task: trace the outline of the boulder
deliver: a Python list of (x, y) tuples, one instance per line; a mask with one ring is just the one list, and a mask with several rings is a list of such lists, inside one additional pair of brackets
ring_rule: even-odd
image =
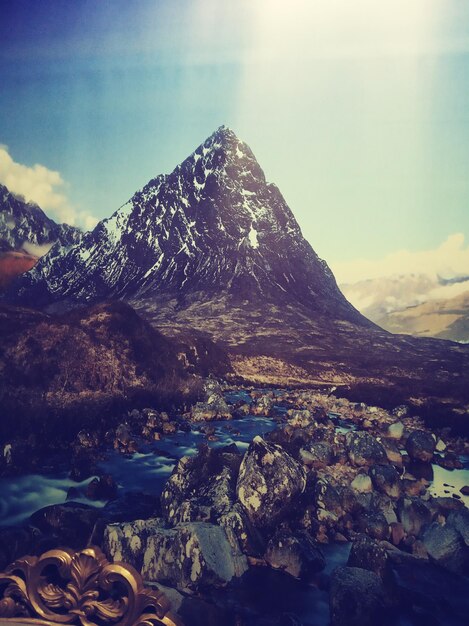
[(273, 396), (269, 394), (266, 394), (257, 399), (257, 400), (251, 407), (251, 412), (253, 415), (264, 416), (269, 416), (274, 408), (275, 400)]
[(399, 421), (389, 425), (387, 431), (387, 435), (390, 439), (399, 440), (403, 437), (404, 431), (404, 424)]
[(329, 602), (330, 608), (331, 626), (375, 626), (382, 623), (386, 607), (385, 594), (382, 582), (379, 576), (373, 572), (365, 569), (354, 567), (339, 567), (333, 571), (331, 578)]
[(116, 448), (121, 447), (121, 446), (126, 447), (130, 444), (131, 440), (131, 431), (129, 425), (125, 423), (121, 423), (117, 428), (115, 434), (115, 442), (114, 444)]
[(314, 573), (324, 569), (326, 562), (321, 550), (308, 533), (304, 532), (291, 533), (289, 530), (278, 530), (268, 543), (264, 559), (272, 568), (282, 570), (295, 578), (305, 579)]
[(196, 457), (182, 457), (179, 461), (165, 485), (161, 496), (162, 512), (168, 523), (175, 525), (180, 522), (208, 520), (216, 521), (224, 514), (231, 510), (236, 499), (235, 490), (237, 471), (240, 455), (222, 450), (214, 450), (204, 445)]
[(199, 402), (192, 406), (190, 412), (190, 419), (194, 422), (215, 420), (218, 419), (231, 419), (232, 416), (230, 407), (222, 397), (216, 397), (214, 396), (210, 398), (211, 402)]
[(463, 541), (465, 545), (469, 547), (469, 508), (462, 508), (456, 511), (452, 511), (448, 516), (447, 521), (447, 525), (453, 528), (460, 534)]
[(396, 499), (400, 497), (402, 492), (402, 485), (399, 473), (397, 471), (393, 465), (373, 465), (370, 470), (370, 476), (374, 486), (377, 490), (385, 494), (391, 498)]
[(310, 411), (306, 409), (304, 410), (291, 409), (287, 411), (288, 418), (289, 416), (288, 423), (289, 425), (295, 428), (305, 428), (309, 426), (312, 421), (312, 416)]
[(338, 489), (330, 482), (324, 478), (319, 480), (318, 480), (314, 488), (314, 501), (318, 509), (318, 519), (325, 519), (321, 512), (329, 514), (327, 516), (329, 520), (331, 513), (335, 519), (338, 519), (344, 515), (344, 501)]
[(299, 453), (301, 461), (304, 465), (318, 469), (326, 467), (333, 463), (334, 455), (332, 448), (328, 443), (322, 442), (314, 442), (305, 448), (301, 448)]
[(231, 544), (234, 537), (243, 553), (255, 557), (261, 557), (265, 549), (265, 541), (262, 535), (251, 523), (245, 511), (238, 501), (233, 506), (232, 510), (220, 517), (219, 521), (219, 525), (223, 527)]
[(396, 442), (391, 439), (386, 439), (382, 441), (383, 448), (384, 447), (387, 459), (389, 463), (400, 469), (403, 467), (403, 458), (400, 449), (396, 443)]
[(99, 438), (97, 433), (84, 430), (82, 430), (77, 433), (76, 439), (77, 445), (84, 448), (94, 448), (99, 446)]
[(446, 570), (427, 559), (418, 558), (400, 550), (388, 550), (388, 557), (397, 582), (402, 600), (409, 602), (413, 609), (412, 613), (417, 619), (411, 620), (413, 624), (442, 626), (449, 624), (466, 625), (469, 612), (469, 579), (465, 577)]
[(408, 535), (412, 535), (418, 538), (424, 527), (430, 524), (432, 520), (432, 512), (425, 502), (418, 498), (409, 499), (405, 498), (398, 501), (397, 510), (397, 514), (404, 531)]
[(348, 455), (351, 462), (357, 466), (370, 466), (374, 464), (382, 463), (386, 463), (386, 455), (383, 446), (373, 437), (364, 431), (356, 432), (352, 431), (346, 434), (346, 443)]
[(373, 490), (373, 486), (372, 481), (369, 475), (361, 473), (359, 473), (354, 479), (351, 483), (352, 488), (359, 493), (371, 493)]
[(371, 571), (378, 575), (382, 579), (388, 574), (388, 556), (386, 551), (377, 540), (372, 539), (366, 535), (360, 535), (352, 545), (347, 564), (350, 567), (357, 567)]
[(124, 560), (140, 570), (145, 580), (152, 582), (162, 582), (183, 591), (192, 592), (203, 588), (224, 586), (234, 577), (240, 576), (247, 570), (247, 559), (241, 553), (238, 546), (230, 543), (224, 529), (217, 525), (200, 522), (181, 524), (173, 528), (166, 528), (163, 519), (157, 518), (144, 521), (140, 520), (129, 524), (112, 524), (107, 526), (104, 533), (103, 547), (106, 554), (113, 561)]
[(111, 475), (105, 473), (98, 478), (96, 477), (88, 484), (86, 492), (86, 497), (92, 500), (110, 500), (116, 498), (117, 494), (117, 485)]
[(232, 578), (241, 576), (248, 568), (246, 557), (242, 555), (239, 549), (235, 550), (228, 540), (224, 529), (216, 525), (200, 522), (183, 524), (171, 529), (161, 529), (151, 535), (148, 539), (143, 559), (142, 575), (144, 579), (157, 582), (162, 581), (185, 591), (193, 591), (204, 588), (225, 586)]
[(150, 536), (165, 527), (164, 520), (160, 518), (153, 518), (146, 520), (138, 520), (127, 523), (113, 523), (105, 526), (103, 535), (102, 544), (103, 550), (107, 557), (112, 561), (118, 562), (122, 561), (133, 566), (140, 572), (143, 565), (143, 560), (147, 542)]
[(74, 502), (68, 502), (61, 504), (51, 505), (37, 511), (31, 516), (29, 521), (31, 525), (37, 528), (46, 535), (51, 535), (57, 538), (59, 542), (72, 548), (79, 549), (83, 548), (88, 542), (90, 538), (95, 524), (98, 518), (102, 516), (102, 512), (96, 508)]
[(358, 528), (360, 532), (364, 533), (373, 539), (382, 540), (388, 540), (390, 533), (390, 528), (389, 523), (383, 514), (378, 512), (361, 515), (358, 520)]
[(469, 561), (469, 550), (463, 541), (460, 533), (453, 527), (447, 524), (443, 525), (433, 522), (425, 531), (422, 537), (422, 542), (431, 560), (437, 563), (443, 567), (455, 573), (463, 573), (466, 565)]
[(297, 497), (305, 491), (306, 477), (303, 467), (278, 445), (266, 443), (260, 436), (256, 436), (251, 443), (241, 463), (236, 489), (238, 499), (254, 526), (261, 528), (273, 526), (291, 511)]
[(406, 442), (406, 449), (411, 459), (427, 463), (432, 461), (435, 448), (435, 438), (429, 433), (422, 430), (414, 430), (409, 436)]

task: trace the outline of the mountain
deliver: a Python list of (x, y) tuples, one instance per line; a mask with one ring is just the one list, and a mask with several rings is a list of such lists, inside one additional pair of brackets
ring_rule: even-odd
[(180, 302), (199, 301), (199, 294), (230, 294), (241, 302), (245, 297), (280, 301), (293, 299), (313, 310), (324, 312), (332, 309), (347, 319), (363, 324), (367, 323), (342, 296), (326, 263), (320, 260), (301, 234), (298, 224), (276, 186), (268, 183), (250, 148), (229, 129), (221, 127), (187, 159), (170, 174), (153, 179), (110, 218), (103, 221), (74, 248), (49, 255), (16, 286), (19, 301), (49, 304), (55, 301), (72, 303), (96, 300), (105, 297), (146, 298), (162, 293), (173, 296)]
[(81, 236), (81, 230), (66, 224), (58, 224), (46, 216), (40, 207), (33, 203), (27, 203), (10, 192), (5, 186), (0, 184), (0, 289), (7, 287), (12, 281), (17, 276), (31, 269), (36, 264), (38, 259), (44, 254), (57, 242), (63, 246), (73, 245), (79, 241)]
[(39, 206), (33, 203), (27, 203), (10, 192), (4, 185), (0, 184), (0, 251), (8, 251), (19, 250), (25, 247), (32, 253), (35, 248), (47, 247), (58, 241), (65, 246), (77, 243), (81, 235), (81, 231), (75, 227), (64, 224), (57, 224), (45, 214)]
[(442, 338), (465, 343), (469, 343), (469, 277), (463, 276), (450, 279), (444, 279), (436, 275), (418, 274), (402, 275), (366, 280), (340, 286), (344, 294), (364, 315), (383, 328), (394, 333), (403, 333), (418, 336)]
[(410, 306), (400, 310), (391, 311), (382, 317), (377, 319), (378, 323), (391, 332), (407, 333), (417, 336), (431, 336), (465, 343), (469, 343), (469, 290), (447, 299), (429, 300), (421, 304)]
[(166, 335), (173, 336), (192, 328), (213, 338), (229, 355), (234, 375), (255, 383), (292, 385), (319, 384), (372, 388), (376, 401), (397, 403), (405, 399), (428, 402), (433, 398), (459, 403), (469, 402), (466, 382), (469, 371), (469, 348), (440, 341), (390, 335), (360, 314), (344, 297), (326, 263), (320, 259), (303, 236), (292, 213), (276, 186), (268, 183), (250, 148), (227, 127), (221, 127), (170, 174), (157, 176), (108, 219), (102, 221), (76, 245), (68, 248), (55, 247), (29, 272), (18, 279), (7, 293), (8, 300), (25, 305), (46, 307), (50, 311), (61, 311), (83, 303), (112, 298), (125, 299)]

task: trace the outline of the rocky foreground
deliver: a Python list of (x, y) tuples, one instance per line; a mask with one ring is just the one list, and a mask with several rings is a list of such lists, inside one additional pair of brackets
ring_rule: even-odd
[[(40, 510), (21, 528), (3, 529), (0, 534), (0, 555), (5, 562), (19, 554), (62, 543), (78, 548), (89, 542), (100, 544), (110, 559), (134, 564), (148, 582), (163, 586), (187, 624), (307, 624), (296, 617), (294, 595), (287, 613), (274, 617), (257, 614), (244, 604), (225, 601), (233, 589), (252, 584), (269, 585), (268, 572), (282, 572), (284, 579), (328, 593), (332, 626), (394, 624), (404, 615), (410, 624), (463, 624), (469, 608), (469, 511), (463, 501), (469, 487), (441, 496), (432, 495), (432, 463), (449, 469), (461, 467), (461, 456), (469, 453), (468, 441), (453, 437), (447, 429), (432, 433), (417, 417), (410, 417), (403, 405), (391, 412), (312, 391), (251, 391), (249, 400), (230, 405), (217, 382), (209, 382), (204, 401), (195, 404), (185, 416), (175, 418), (152, 409), (130, 412), (127, 420), (107, 434), (108, 444), (126, 454), (135, 452), (143, 440), (159, 440), (179, 429), (190, 429), (193, 422), (204, 421), (207, 441), (216, 439), (208, 423), (217, 418), (242, 420), (244, 415), (273, 416), (279, 426), (265, 437), (255, 436), (244, 454), (235, 444), (218, 448), (203, 444), (196, 456), (180, 458), (161, 493), (129, 493), (119, 497), (112, 476), (97, 476), (87, 487), (87, 497), (110, 501), (102, 510), (71, 501)], [(103, 451), (102, 440), (92, 431), (80, 432), (73, 447), (72, 476), (78, 481), (95, 472)], [(347, 562), (331, 571), (327, 568), (326, 547), (351, 544)], [(71, 491), (71, 499), (81, 494)]]

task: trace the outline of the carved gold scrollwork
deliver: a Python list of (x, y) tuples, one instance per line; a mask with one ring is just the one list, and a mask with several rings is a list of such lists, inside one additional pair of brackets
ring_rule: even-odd
[(50, 550), (39, 557), (27, 556), (12, 563), (4, 573), (0, 573), (0, 618), (2, 622), (9, 619), (16, 622), (79, 626), (183, 626), (179, 618), (170, 613), (170, 603), (162, 592), (144, 587), (140, 574), (131, 566), (121, 563), (109, 563), (99, 548), (90, 547), (78, 552), (62, 549)]

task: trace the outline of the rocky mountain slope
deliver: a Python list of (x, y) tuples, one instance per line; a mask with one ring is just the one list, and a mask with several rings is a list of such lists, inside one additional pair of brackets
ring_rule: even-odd
[[(186, 354), (186, 346), (170, 341), (146, 322), (129, 306), (122, 302), (112, 302), (79, 309), (61, 316), (51, 316), (35, 310), (0, 305), (0, 440), (4, 440), (10, 432), (63, 434), (69, 429), (71, 433), (87, 424), (99, 424), (111, 411), (116, 417), (123, 408), (129, 409), (143, 401), (164, 404), (183, 397), (188, 384), (189, 358)], [(67, 414), (71, 420), (63, 419)]]
[(0, 251), (18, 250), (30, 244), (32, 250), (34, 246), (42, 247), (59, 241), (64, 246), (75, 244), (80, 240), (81, 231), (75, 227), (64, 224), (58, 224), (48, 217), (40, 207), (33, 203), (27, 203), (10, 192), (4, 185), (0, 184)]
[(18, 279), (7, 294), (9, 301), (61, 311), (84, 302), (93, 302), (112, 297), (127, 300), (155, 326), (171, 337), (192, 328), (207, 334), (229, 353), (235, 377), (263, 384), (315, 384), (353, 386), (370, 386), (381, 400), (390, 394), (396, 404), (403, 399), (420, 403), (432, 398), (458, 405), (463, 412), (468, 401), (469, 348), (437, 340), (421, 340), (388, 334), (364, 317), (343, 297), (326, 263), (319, 258), (303, 236), (292, 213), (276, 186), (268, 183), (250, 148), (229, 129), (221, 127), (169, 175), (161, 175), (151, 181), (108, 219), (102, 221), (76, 245), (68, 248), (55, 247), (35, 268)]
[(67, 303), (90, 301), (111, 296), (139, 299), (149, 298), (156, 294), (173, 295), (180, 303), (201, 300), (201, 295), (228, 294), (240, 301), (246, 298), (259, 300), (296, 301), (315, 311), (334, 313), (363, 325), (368, 324), (342, 296), (326, 263), (320, 259), (302, 236), (298, 224), (276, 186), (268, 183), (250, 148), (229, 129), (222, 127), (169, 175), (162, 175), (151, 181), (109, 219), (104, 220), (75, 247), (49, 255), (15, 286), (17, 298), (21, 303), (40, 302), (47, 305), (56, 301)]
[(11, 193), (5, 186), (0, 184), (0, 289), (7, 287), (17, 276), (31, 269), (40, 257), (48, 251), (56, 242), (63, 247), (78, 243), (82, 234), (80, 230), (66, 224), (58, 224), (44, 214), (41, 208), (35, 204), (25, 202), (20, 198)]

